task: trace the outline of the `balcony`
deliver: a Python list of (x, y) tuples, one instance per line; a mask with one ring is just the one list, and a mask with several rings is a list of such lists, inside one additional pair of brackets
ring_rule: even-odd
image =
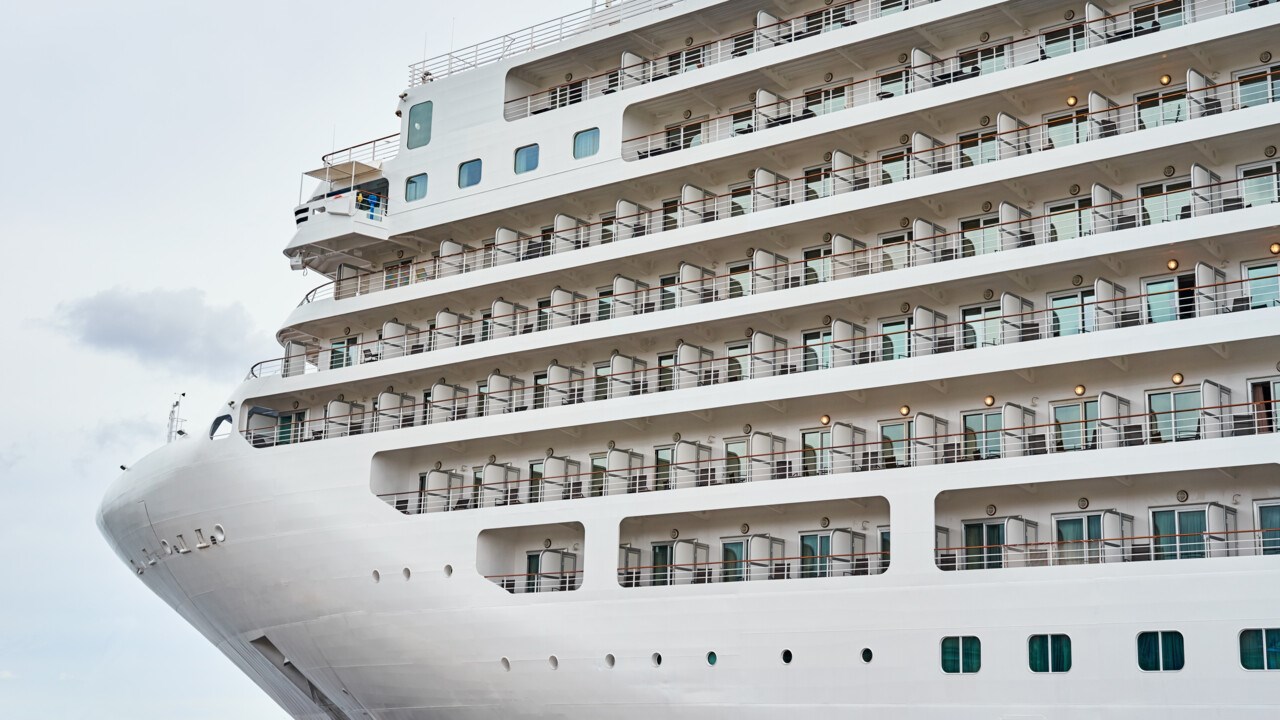
[[(1092, 2), (1085, 5), (1086, 20), (1071, 26), (1054, 28), (1031, 37), (981, 46), (947, 58), (938, 58), (918, 47), (901, 56), (904, 67), (849, 83), (831, 84), (788, 99), (763, 88), (754, 93), (754, 107), (669, 128), (623, 141), (622, 153), (625, 160), (635, 161), (766, 130), (836, 112), (848, 110), (1038, 62), (1249, 9), (1250, 5), (1232, 0), (1175, 0), (1139, 7), (1125, 13), (1110, 15)], [(1188, 83), (1189, 90), (1205, 87), (1202, 75), (1198, 85)], [(1099, 131), (1110, 133), (1109, 125)]]
[(579, 561), (584, 545), (584, 528), (579, 522), (562, 524), (481, 530), (477, 543), (476, 568), (483, 577), (507, 592), (516, 595), (574, 591), (580, 588), (584, 576)]
[[(1267, 79), (1280, 75), (1280, 70), (1264, 71), (1220, 84), (1210, 85), (1198, 71), (1187, 71), (1188, 88), (1177, 112), (1154, 111), (1147, 100), (1120, 106), (1097, 92), (1088, 95), (1088, 106), (1068, 118), (1031, 125), (1005, 112), (996, 115), (992, 129), (975, 135), (964, 133), (948, 145), (921, 132), (903, 136), (906, 147), (869, 162), (838, 149), (829, 152), (830, 169), (793, 179), (763, 167), (751, 172), (751, 186), (718, 193), (689, 183), (682, 187), (679, 199), (660, 207), (649, 207), (625, 198), (616, 203), (613, 217), (592, 224), (564, 213), (556, 216), (552, 225), (536, 235), (500, 227), (493, 238), (476, 247), (449, 240), (441, 243), (438, 257), (374, 273), (353, 271), (309, 292), (301, 304), (327, 299), (343, 299), (575, 251), (604, 244), (634, 240), (677, 229), (706, 224), (874, 188), (1005, 161), (1025, 155), (1059, 151), (1084, 143), (1270, 103), (1277, 99)], [(1217, 195), (1229, 202), (1191, 206), (1190, 212), (1216, 212), (1244, 206), (1244, 192)], [(1198, 186), (1214, 184), (1213, 174), (1205, 170), (1195, 179)], [(1098, 197), (1098, 204), (1114, 202), (1119, 197)], [(1050, 241), (1054, 236), (1047, 233), (1040, 241)]]
[[(375, 483), (374, 492), (387, 504), (405, 514), (451, 512), (534, 503), (634, 495), (680, 489), (713, 487), (882, 470), (893, 470), (1017, 458), (1061, 456), (1087, 451), (1184, 444), (1276, 433), (1277, 399), (1232, 402), (1232, 389), (1209, 379), (1185, 389), (1148, 391), (1145, 409), (1133, 413), (1129, 400), (1109, 391), (1052, 405), (1050, 422), (1037, 422), (1032, 405), (1009, 402), (1000, 407), (956, 418), (901, 407), (901, 420), (875, 421), (885, 413), (868, 413), (871, 427), (878, 427), (878, 438), (868, 439), (866, 429), (827, 417), (820, 437), (802, 437), (800, 450), (787, 450), (788, 437), (745, 426), (740, 437), (730, 428), (711, 429), (726, 439), (720, 455), (707, 444), (673, 435), (673, 444), (651, 463), (642, 453), (616, 442), (583, 460), (550, 452), (529, 477), (519, 466), (492, 458), (469, 480), (460, 473), (440, 468), (420, 474), (412, 489), (391, 490), (386, 486), (406, 482), (393, 473)], [(948, 431), (953, 418), (962, 421), (962, 432)], [(1217, 446), (1205, 445), (1206, 452), (1214, 452)]]
[(687, 513), (630, 517), (621, 522), (617, 577), (620, 587), (631, 588), (785, 580), (863, 577), (881, 574), (889, 568), (889, 505), (882, 496), (819, 502), (775, 504), (771, 506), (708, 510), (692, 516)]
[[(794, 260), (763, 250), (752, 251), (748, 269), (718, 274), (692, 263), (681, 263), (675, 283), (662, 285), (657, 278), (641, 279), (615, 275), (609, 295), (588, 295), (556, 287), (551, 291), (548, 304), (530, 310), (531, 301), (494, 300), (486, 317), (476, 319), (441, 309), (431, 321), (432, 330), (421, 330), (418, 325), (390, 321), (382, 326), (380, 339), (328, 349), (295, 341), (286, 345), (286, 356), (257, 363), (248, 374), (250, 378), (332, 371), (362, 364), (471, 344), (740, 298), (748, 295), (803, 287), (856, 277), (1030, 247), (1271, 204), (1280, 196), (1277, 173), (1260, 173), (1238, 180), (1222, 181), (1208, 169), (1195, 164), (1189, 186), (1125, 200), (1108, 187), (1096, 183), (1090, 191), (1088, 207), (1033, 216), (1010, 202), (991, 208), (999, 222), (953, 232), (918, 218), (908, 232), (883, 237), (875, 247), (841, 234), (831, 234), (821, 257)], [(1224, 312), (1265, 305), (1265, 298), (1247, 299), (1242, 285), (1218, 284), (1217, 276), (1205, 270), (1197, 283), (1215, 286), (1215, 307)], [(381, 275), (387, 285), (408, 283), (409, 271), (402, 265)], [(915, 322), (932, 327), (924, 317)]]
[(462, 72), (553, 45), (589, 31), (617, 24), (633, 18), (679, 4), (683, 0), (619, 0), (615, 3), (593, 1), (591, 8), (576, 12), (480, 43), (410, 65), (409, 70), (409, 87), (414, 87)]
[(756, 14), (754, 29), (734, 34), (650, 59), (625, 51), (617, 68), (582, 79), (563, 83), (505, 103), (504, 116), (509, 122), (655, 82), (779, 46), (789, 44), (888, 15), (931, 4), (937, 0), (851, 0), (825, 6), (782, 20), (762, 10)]

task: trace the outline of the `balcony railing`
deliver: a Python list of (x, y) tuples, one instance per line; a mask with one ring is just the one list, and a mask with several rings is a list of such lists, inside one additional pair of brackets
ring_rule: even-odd
[[(669, 310), (889, 271), (959, 259), (1166, 222), (1172, 222), (1278, 202), (1277, 173), (1235, 180), (1214, 182), (1139, 198), (1100, 203), (1087, 208), (1019, 218), (975, 229), (917, 237), (905, 242), (868, 248), (843, 236), (833, 236), (831, 254), (820, 258), (776, 263), (752, 264), (751, 271), (704, 275), (667, 286), (614, 293), (607, 298), (613, 305), (609, 318)], [(464, 344), (555, 329), (590, 322), (601, 322), (598, 306), (603, 297), (583, 297), (531, 311), (524, 310), (461, 323), (437, 325), (433, 333), (446, 334)], [(248, 378), (313, 373), (442, 348), (428, 331), (406, 336), (389, 336), (329, 351), (309, 350), (305, 356), (288, 356), (262, 361), (252, 366)], [(409, 285), (409, 270), (401, 267), (383, 274), (384, 285)], [(335, 363), (332, 352), (344, 354)], [(837, 251), (837, 244), (854, 249)], [(328, 362), (322, 361), (322, 353), (329, 353)], [(1111, 195), (1102, 187), (1099, 196)], [(495, 331), (505, 326), (510, 332)]]
[[(496, 237), (483, 247), (443, 250), (439, 256), (387, 272), (362, 273), (327, 283), (306, 294), (300, 305), (327, 298), (341, 299), (467, 273), (707, 223), (986, 164), (1076, 144), (1142, 131), (1154, 126), (1143, 111), (1150, 106), (1145, 100), (1121, 106), (1093, 93), (1090, 100), (1097, 108), (1081, 111), (1065, 125), (1061, 119), (1030, 126), (1002, 113), (996, 124), (1009, 126), (979, 138), (961, 140), (945, 145), (919, 132), (908, 138), (912, 147), (874, 162), (843, 162), (819, 175), (789, 179), (764, 169), (757, 169), (753, 188), (718, 195), (687, 185), (691, 197), (668, 209), (652, 210), (621, 200), (617, 216), (609, 221), (577, 224), (544, 235), (528, 236), (510, 230), (508, 239)], [(1195, 119), (1280, 100), (1272, 90), (1260, 91), (1254, 86), (1280, 73), (1266, 72), (1188, 92), (1187, 116)], [(1215, 212), (1212, 207), (1191, 207), (1191, 212)], [(1180, 115), (1160, 122), (1185, 121)], [(1235, 209), (1233, 204), (1218, 209)]]
[(512, 594), (528, 594), (548, 592), (564, 592), (578, 590), (581, 585), (583, 570), (565, 570), (563, 571), (486, 575), (485, 578)]
[[(831, 85), (795, 98), (779, 98), (771, 93), (757, 93), (755, 107), (669, 128), (623, 141), (623, 157), (627, 160), (639, 160), (744, 135), (949, 84), (1160, 31), (1237, 12), (1249, 8), (1235, 0), (1174, 0), (1184, 11), (1176, 14), (1176, 21), (1165, 15), (1163, 24), (1154, 11), (1171, 3), (1165, 0), (1122, 13), (1091, 18), (1071, 26), (1054, 28), (1032, 37), (1006, 42), (995, 42), (940, 60), (921, 50), (913, 49), (906, 67), (850, 83)], [(1102, 13), (1090, 4), (1090, 16)]]
[(654, 82), (771, 48), (795, 42), (831, 31), (933, 3), (938, 0), (847, 0), (785, 19), (762, 23), (752, 30), (686, 48), (655, 58), (627, 62), (618, 68), (586, 78), (557, 85), (527, 96), (507, 101), (504, 110), (506, 120), (515, 120), (592, 99), (607, 96), (622, 90)]
[(321, 157), (325, 167), (348, 165), (354, 163), (372, 165), (396, 157), (400, 146), (399, 132), (332, 152)]
[(1149, 411), (1109, 415), (1078, 421), (1061, 421), (1010, 426), (994, 432), (1000, 435), (999, 452), (983, 452), (983, 439), (970, 431), (834, 444), (824, 449), (824, 462), (813, 448), (709, 457), (651, 465), (639, 465), (620, 470), (602, 469), (488, 483), (454, 473), (446, 486), (376, 495), (403, 514), (461, 511), (523, 504), (767, 481), (793, 480), (809, 476), (897, 469), (1120, 448), (1185, 443), (1261, 434), (1279, 435), (1263, 428), (1274, 428), (1277, 400), (1182, 408), (1173, 413)]
[(936, 548), (936, 563), (943, 570), (999, 569), (1021, 567), (1038, 567), (1182, 559), (1197, 559), (1242, 556), (1271, 555), (1280, 556), (1280, 528), (1210, 531), (1190, 533), (990, 545), (978, 545)]
[(878, 575), (884, 573), (889, 567), (889, 552), (869, 552), (791, 556), (765, 559), (711, 560), (646, 566), (618, 567), (618, 583), (624, 587), (645, 587), (754, 581), (808, 579)]
[(616, 24), (631, 18), (679, 4), (683, 0), (593, 0), (591, 8), (579, 11), (430, 59), (410, 65), (408, 86), (412, 87), (457, 73), (487, 65), (511, 57), (546, 47), (594, 29)]
[[(396, 408), (380, 408), (376, 417), (366, 412), (327, 416), (320, 430), (291, 423), (283, 435), (278, 425), (242, 431), (257, 448), (447, 422), (711, 386), (1006, 345), (1280, 306), (1280, 274), (1128, 296), (1115, 284), (1100, 278), (1094, 285), (1097, 300), (1037, 310), (1020, 310), (1030, 302), (1008, 293), (992, 301), (1012, 312), (965, 321), (926, 324), (923, 320), (940, 316), (932, 310), (917, 306), (911, 313), (923, 321), (907, 329), (867, 335), (863, 328), (841, 320), (831, 332), (836, 339), (791, 346), (775, 336), (760, 334), (749, 341), (750, 352), (719, 356), (695, 346), (685, 346), (696, 359), (650, 368), (647, 361), (615, 354), (609, 366), (632, 368), (528, 386), (523, 379), (504, 376), (501, 390), (494, 381), (485, 392), (472, 393), (451, 391), (426, 403), (398, 401)], [(1276, 286), (1248, 294), (1265, 282)], [(678, 347), (676, 357), (687, 356)]]

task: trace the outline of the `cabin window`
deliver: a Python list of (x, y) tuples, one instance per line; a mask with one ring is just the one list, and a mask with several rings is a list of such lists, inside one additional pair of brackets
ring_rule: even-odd
[(1280, 502), (1269, 502), (1265, 504), (1259, 504), (1257, 509), (1258, 515), (1258, 527), (1261, 531), (1261, 551), (1263, 555), (1280, 555)]
[(410, 110), (407, 128), (406, 142), (408, 150), (428, 145), (431, 139), (432, 127), (433, 103), (429, 101), (414, 105)]
[(802, 368), (804, 372), (832, 368), (832, 342), (833, 336), (830, 329), (806, 331), (802, 336), (803, 348), (803, 359)]
[(544, 460), (533, 460), (529, 464), (528, 501), (532, 503), (539, 502), (542, 498), (542, 480), (544, 473)]
[(1030, 670), (1037, 673), (1063, 673), (1071, 670), (1072, 660), (1071, 638), (1067, 635), (1061, 634), (1046, 635), (1033, 635), (1028, 640), (1028, 659)]
[(575, 159), (580, 159), (596, 155), (599, 151), (600, 145), (600, 132), (598, 127), (578, 132), (574, 137), (573, 154)]
[(943, 638), (941, 645), (941, 665), (944, 672), (950, 674), (968, 674), (977, 673), (981, 667), (981, 643), (979, 638), (972, 636), (950, 636)]
[(419, 200), (425, 197), (427, 193), (428, 183), (428, 175), (425, 173), (410, 176), (406, 181), (405, 188), (405, 200), (408, 202)]
[(1137, 639), (1138, 663), (1141, 670), (1150, 672), (1163, 671), (1177, 671), (1182, 669), (1185, 663), (1183, 635), (1178, 631), (1141, 632)]
[(1280, 306), (1280, 263), (1272, 261), (1247, 266), (1244, 271), (1250, 308), (1257, 309)]
[(671, 466), (674, 460), (674, 446), (664, 446), (660, 447), (655, 447), (654, 453), (655, 457), (655, 463), (654, 467), (655, 475), (655, 489), (660, 490), (666, 490), (671, 488)]
[(831, 431), (826, 428), (801, 431), (802, 455), (801, 469), (804, 476), (827, 474), (831, 472), (831, 452), (832, 448)]
[(1247, 670), (1280, 670), (1280, 628), (1270, 628), (1266, 629), (1246, 629), (1241, 632), (1239, 637), (1241, 666)]
[(480, 159), (470, 160), (459, 165), (458, 181), (459, 188), (468, 188), (479, 184), (482, 176), (482, 162)]
[(1001, 435), (1003, 416), (1003, 411), (982, 411), (962, 414), (962, 422), (964, 430), (963, 457), (967, 459), (992, 459), (1001, 457)]
[(514, 170), (516, 174), (521, 174), (535, 170), (539, 164), (539, 144), (532, 144), (516, 149), (514, 159)]
[(1054, 450), (1060, 452), (1095, 448), (1098, 417), (1098, 400), (1087, 400), (1061, 403), (1052, 405)]

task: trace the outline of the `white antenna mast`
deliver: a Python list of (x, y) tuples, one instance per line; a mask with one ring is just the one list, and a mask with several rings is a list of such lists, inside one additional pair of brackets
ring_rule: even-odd
[(183, 426), (186, 420), (181, 417), (181, 406), (182, 398), (186, 397), (184, 391), (173, 401), (168, 417), (167, 438), (166, 442), (172, 442), (179, 436), (186, 435)]

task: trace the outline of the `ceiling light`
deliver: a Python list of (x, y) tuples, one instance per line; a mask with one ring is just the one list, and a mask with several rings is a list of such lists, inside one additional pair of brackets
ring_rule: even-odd
[(1081, 384), (1074, 387), (1074, 394), (1077, 396), (1083, 396), (1086, 391), (1086, 387)]
[(1066, 100), (1066, 104), (1070, 107), (1075, 107), (1078, 102), (1078, 98), (1073, 95), (1072, 96), (1068, 96)]

